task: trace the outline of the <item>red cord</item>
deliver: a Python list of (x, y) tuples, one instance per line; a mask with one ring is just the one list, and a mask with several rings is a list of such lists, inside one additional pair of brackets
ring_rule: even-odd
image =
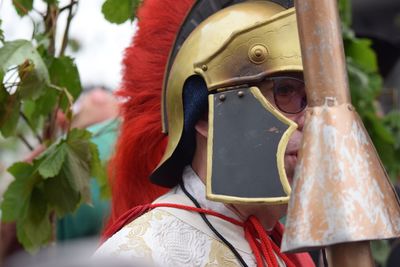
[(287, 267), (296, 267), (294, 263), (288, 258), (288, 256), (280, 252), (280, 248), (273, 242), (271, 242), (273, 249), (282, 259), (286, 264)]
[[(267, 266), (278, 267), (277, 261), (272, 249), (271, 242), (261, 224), (255, 216), (251, 216), (245, 221), (246, 229), (252, 234), (247, 236), (252, 238), (257, 245), (256, 247), (252, 248), (252, 251), (255, 252), (255, 248), (260, 252), (267, 264)], [(264, 266), (262, 260), (261, 263), (257, 262), (258, 267)]]
[(258, 236), (261, 241), (261, 246), (266, 259), (269, 258), (271, 259), (271, 266), (278, 266), (278, 264), (275, 256), (272, 249), (271, 242), (271, 241), (267, 235), (265, 230), (262, 226), (258, 219), (254, 216), (250, 216), (248, 219), (249, 222), (252, 223), (256, 231)]
[(258, 244), (257, 243), (257, 242), (253, 236), (250, 232), (250, 230), (247, 226), (245, 229), (245, 237), (248, 242), (253, 253), (255, 257), (256, 261), (258, 267), (262, 267), (263, 265), (263, 261)]

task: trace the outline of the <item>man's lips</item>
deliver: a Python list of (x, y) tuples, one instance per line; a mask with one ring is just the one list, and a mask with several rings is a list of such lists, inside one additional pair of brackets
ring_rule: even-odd
[(287, 156), (296, 156), (297, 158), (298, 153), (297, 149), (296, 151), (288, 151), (284, 154)]

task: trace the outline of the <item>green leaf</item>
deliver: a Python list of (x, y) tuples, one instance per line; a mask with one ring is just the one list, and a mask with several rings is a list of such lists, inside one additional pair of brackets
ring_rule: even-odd
[(27, 208), (31, 192), (35, 184), (38, 180), (37, 176), (33, 175), (34, 171), (34, 167), (27, 163), (20, 162), (12, 165), (8, 170), (16, 179), (9, 185), (4, 195), (4, 199), (1, 205), (2, 215), (2, 220), (7, 221), (14, 221), (22, 217), (20, 216), (25, 213)]
[(50, 213), (43, 192), (39, 187), (35, 187), (32, 192), (30, 198), (28, 210), (24, 216), (17, 221), (17, 236), (20, 243), (31, 253), (36, 252), (38, 248), (44, 244), (48, 243), (51, 239), (52, 229), (50, 218)]
[(105, 18), (106, 19), (110, 22), (118, 24), (122, 24), (123, 23), (129, 19), (133, 20), (135, 16), (136, 12), (137, 9), (141, 1), (139, 0), (106, 0), (102, 6), (102, 12)]
[(9, 94), (1, 84), (0, 86), (0, 131), (2, 135), (6, 138), (11, 136), (15, 134), (15, 132), (18, 122), (20, 113), (21, 105), (19, 99), (18, 94), (15, 93), (12, 95)]
[(368, 111), (363, 113), (364, 117), (364, 120), (368, 120), (370, 125), (369, 130), (371, 131), (373, 130), (376, 137), (389, 144), (392, 145), (395, 143), (394, 137), (393, 136), (389, 129), (385, 126), (383, 120), (377, 117), (376, 114), (370, 111)]
[(400, 159), (400, 111), (392, 111), (383, 118), (384, 125), (388, 128), (392, 135), (394, 139), (394, 145), (390, 145), (390, 146), (384, 149), (383, 153), (384, 159), (381, 159), (384, 163), (388, 173), (394, 183), (395, 183), (400, 175), (400, 163), (399, 165)]
[(50, 4), (58, 4), (59, 0), (43, 0), (47, 3)]
[(100, 195), (101, 199), (110, 199), (111, 197), (111, 191), (110, 186), (108, 181), (107, 164), (105, 163), (103, 163), (100, 170), (97, 171), (94, 177), (98, 183), (100, 190)]
[(33, 8), (33, 0), (13, 0), (12, 2), (16, 11), (17, 11), (18, 15), (23, 16), (27, 15), (29, 11), (31, 11)]
[(349, 0), (339, 0), (338, 3), (339, 13), (343, 24), (347, 27), (349, 27), (351, 24), (352, 19), (351, 8), (351, 1)]
[(91, 174), (92, 176), (101, 175), (102, 171), (103, 173), (103, 168), (99, 155), (99, 153), (97, 145), (93, 143), (89, 143), (89, 148), (91, 155)]
[(54, 210), (58, 216), (63, 216), (76, 210), (81, 201), (90, 202), (90, 176), (91, 172), (92, 158), (96, 158), (90, 140), (91, 136), (90, 132), (80, 129), (73, 129), (64, 140), (62, 138), (58, 144), (54, 144), (38, 158), (34, 160), (32, 165), (25, 163), (19, 163), (15, 164), (10, 168), (10, 172), (15, 176), (15, 180), (10, 186), (4, 195), (4, 200), (2, 204), (3, 220), (17, 222), (17, 235), (19, 240), (26, 250), (33, 252), (41, 246), (49, 242), (51, 235), (51, 225), (49, 215)]
[(371, 46), (372, 42), (368, 39), (358, 39), (354, 38), (350, 41), (347, 41), (345, 48), (345, 52), (347, 57), (351, 57), (353, 61), (357, 64), (364, 70), (367, 72), (377, 72), (378, 68), (377, 60), (375, 52), (372, 50)]
[(348, 61), (347, 67), (349, 79), (349, 83), (351, 96), (353, 104), (356, 106), (357, 110), (362, 106), (362, 102), (370, 102), (374, 99), (374, 95), (372, 91), (368, 88), (369, 79), (368, 75), (364, 72), (358, 68), (350, 61)]
[(350, 90), (353, 104), (355, 105), (358, 111), (362, 113), (362, 112), (366, 111), (366, 108), (371, 108), (375, 110), (373, 103), (379, 94), (381, 90), (382, 80), (380, 76), (375, 72), (367, 73), (350, 58), (347, 58), (347, 67), (349, 79)]
[(75, 190), (71, 185), (68, 178), (65, 177), (64, 172), (62, 172), (55, 178), (51, 179), (47, 179), (44, 183), (44, 194), (50, 206), (55, 210), (58, 217), (61, 217), (68, 213), (73, 212), (77, 207), (79, 203), (81, 198), (80, 193)]
[(91, 134), (89, 131), (82, 129), (73, 129), (68, 135), (66, 143), (67, 145), (67, 151), (66, 156), (65, 163), (62, 170), (64, 174), (68, 179), (74, 189), (81, 193), (82, 199), (85, 202), (90, 202), (90, 185), (92, 157), (96, 155), (91, 154), (90, 143)]
[(58, 163), (56, 169), (60, 171), (54, 178), (45, 180), (45, 192), (50, 204), (56, 211), (59, 216), (74, 211), (81, 200), (88, 203), (90, 202), (90, 185), (92, 158), (97, 156), (92, 154), (90, 139), (91, 137), (91, 133), (83, 129), (73, 129), (68, 135), (66, 139), (61, 142), (53, 151), (49, 153), (49, 156), (53, 157), (62, 157), (63, 159), (61, 169)]
[(16, 221), (16, 232), (18, 241), (23, 245), (24, 249), (31, 253), (33, 253), (37, 252), (38, 248), (38, 247), (33, 244), (27, 236), (26, 232), (24, 229), (24, 225), (26, 222), (21, 217), (20, 219)]
[[(395, 149), (400, 149), (400, 111), (392, 111), (385, 116), (383, 120), (385, 125), (388, 127), (393, 134), (395, 142)], [(399, 156), (400, 158), (400, 153)]]
[(22, 99), (36, 99), (43, 93), (43, 89), (48, 85), (50, 80), (47, 68), (40, 55), (30, 42), (25, 40), (16, 40), (18, 41), (6, 42), (0, 50), (0, 70), (1, 74), (0, 77), (4, 77), (4, 73), (8, 71), (10, 67), (18, 65), (21, 82), (18, 90)]
[(43, 77), (35, 71), (35, 67), (34, 63), (30, 60), (26, 60), (25, 62), (18, 66), (18, 74), (20, 78), (19, 85), (17, 89), (19, 92), (22, 98), (29, 99), (35, 99), (41, 95), (44, 91), (44, 89), (48, 82), (47, 77), (46, 76), (46, 80), (42, 80)]
[(110, 187), (108, 182), (107, 167), (106, 169), (107, 164), (101, 162), (97, 145), (95, 143), (91, 143), (89, 144), (92, 157), (91, 164), (91, 174), (97, 181), (99, 185), (101, 198), (106, 199), (110, 199), (111, 195)]
[(373, 240), (375, 241), (371, 241), (371, 248), (373, 256), (374, 259), (382, 266), (384, 266), (389, 255), (391, 250), (390, 244), (389, 244), (388, 240)]
[(43, 190), (42, 190), (38, 187), (34, 187), (32, 191), (30, 201), (30, 205), (29, 209), (27, 213), (28, 218), (31, 223), (36, 224), (40, 223), (43, 219), (43, 218), (47, 213), (48, 215), (48, 210), (46, 200), (44, 196)]
[[(59, 87), (65, 87), (75, 100), (80, 94), (82, 90), (79, 73), (77, 67), (72, 58), (65, 56), (60, 58), (53, 58), (49, 66), (49, 71), (51, 79), (52, 84), (56, 85)], [(68, 106), (68, 102), (66, 97), (63, 97), (61, 104), (61, 108), (65, 111)]]
[(23, 112), (33, 126), (39, 125), (40, 120), (44, 118), (48, 118), (49, 115), (53, 113), (56, 107), (57, 101), (57, 96), (61, 93), (53, 88), (47, 87), (44, 94), (41, 95), (38, 99), (34, 100), (25, 100), (22, 105)]
[(52, 146), (40, 157), (42, 160), (38, 168), (38, 170), (40, 174), (43, 178), (48, 178), (56, 176), (60, 171), (64, 162), (67, 151), (65, 143), (61, 143), (56, 146)]

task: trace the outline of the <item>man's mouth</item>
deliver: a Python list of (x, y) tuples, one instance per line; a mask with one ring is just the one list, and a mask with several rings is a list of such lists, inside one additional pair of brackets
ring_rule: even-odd
[(298, 153), (297, 151), (289, 151), (284, 154), (288, 156), (293, 156), (297, 157)]
[(288, 163), (291, 162), (291, 164), (296, 164), (297, 160), (298, 153), (296, 152), (298, 151), (293, 151), (285, 153), (285, 157), (287, 161), (288, 160), (287, 164)]

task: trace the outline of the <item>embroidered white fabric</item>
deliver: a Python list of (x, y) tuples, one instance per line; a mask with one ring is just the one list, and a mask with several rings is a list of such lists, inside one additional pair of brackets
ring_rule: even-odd
[[(197, 213), (171, 208), (156, 208), (133, 221), (107, 240), (95, 253), (94, 257), (113, 257), (117, 256), (131, 261), (133, 266), (161, 266), (165, 267), (194, 266), (225, 266), (229, 267), (240, 266), (240, 264), (228, 247), (220, 241), (208, 227)], [(220, 219), (208, 215), (208, 218), (214, 226), (237, 250), (249, 266), (257, 266), (250, 248), (245, 240), (242, 228)], [(202, 207), (213, 210), (238, 219), (236, 215), (223, 204), (206, 200), (205, 195), (205, 186), (190, 167), (186, 167), (183, 176), (185, 186), (189, 192), (193, 194)], [(193, 206), (191, 202), (184, 194), (180, 188), (176, 187), (154, 202), (163, 203), (178, 203)], [(280, 265), (284, 266), (283, 262), (279, 260)]]
[(199, 231), (177, 219), (168, 216), (162, 223), (154, 224), (151, 232), (150, 233), (150, 237), (154, 242), (154, 247), (159, 248), (158, 253), (153, 253), (153, 257), (156, 262), (160, 262), (164, 266), (187, 266), (191, 265), (196, 266), (201, 266), (206, 255), (206, 250), (208, 241), (206, 236)]

